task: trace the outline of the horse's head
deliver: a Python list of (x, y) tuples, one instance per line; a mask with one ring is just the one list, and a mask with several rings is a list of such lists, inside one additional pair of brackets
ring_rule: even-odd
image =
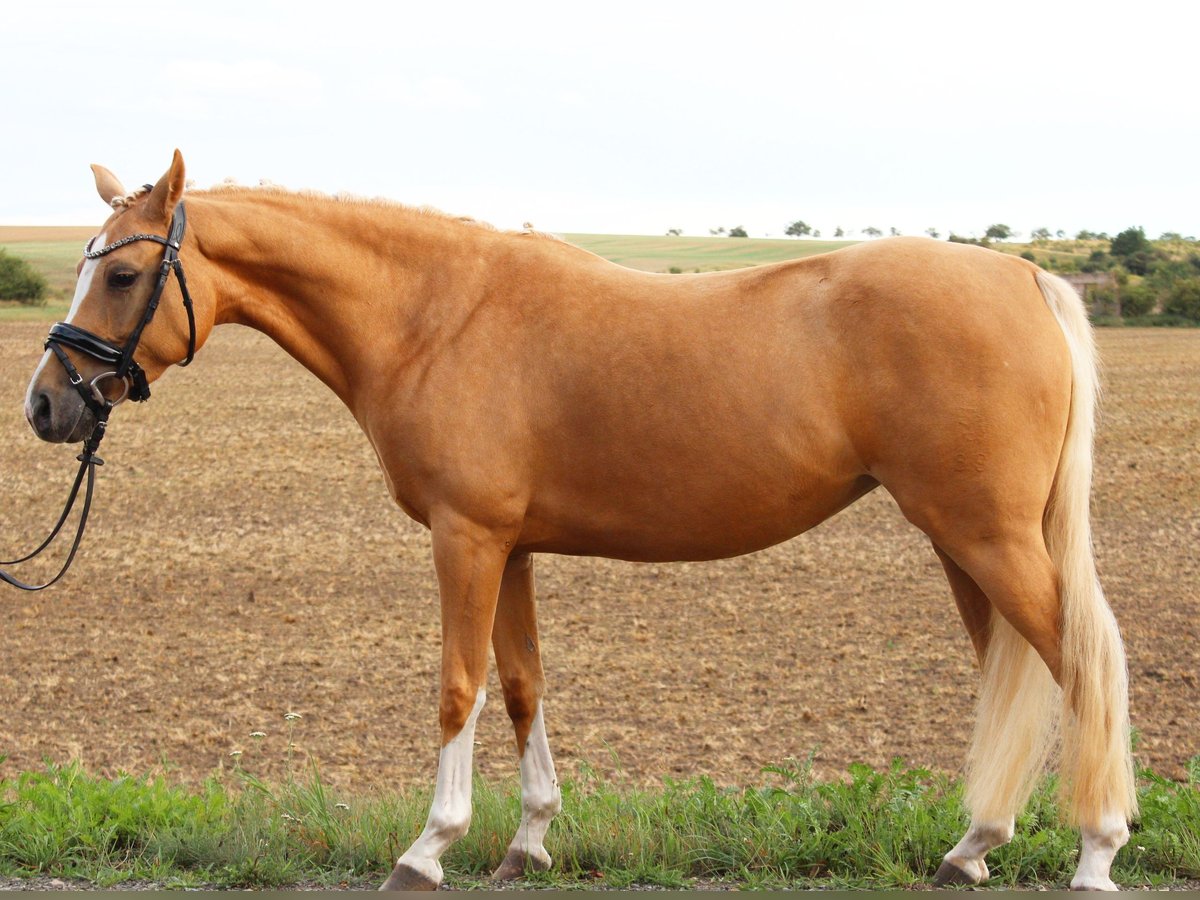
[[(97, 405), (120, 402), (131, 389), (133, 399), (144, 399), (145, 385), (159, 377), (168, 366), (188, 358), (191, 330), (176, 278), (166, 278), (157, 310), (136, 341), (132, 373), (115, 371), (123, 367), (103, 357), (126, 346), (144, 321), (163, 266), (165, 245), (144, 236), (150, 235), (165, 239), (186, 184), (182, 157), (177, 150), (170, 168), (155, 185), (129, 193), (107, 168), (92, 166), (99, 195), (114, 211), (87, 248), (79, 265), (76, 289), (64, 330), (61, 324), (53, 330), (64, 335), (52, 352), (49, 348), (29, 383), (25, 413), (37, 436), (52, 442), (82, 441), (95, 425)], [(197, 310), (202, 340), (211, 328), (212, 310)], [(139, 368), (145, 377), (140, 393), (135, 382)], [(56, 357), (58, 351), (64, 352), (76, 371)], [(196, 245), (184, 234), (184, 248)], [(186, 260), (189, 254), (185, 248), (180, 255)]]

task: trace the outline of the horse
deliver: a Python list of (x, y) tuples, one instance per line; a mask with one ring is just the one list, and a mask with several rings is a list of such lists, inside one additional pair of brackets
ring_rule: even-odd
[(393, 202), (307, 194), (270, 187), (185, 190), (185, 166), (179, 150), (160, 180), (130, 193), (107, 168), (92, 166), (97, 192), (112, 211), (82, 262), (67, 322), (56, 325), (26, 394), (26, 416), (42, 440), (82, 441), (130, 390), (138, 400), (167, 368), (200, 350), (215, 326), (234, 322), (265, 332), (333, 391), (352, 413), (376, 453), (392, 499), (430, 532), (441, 607), (440, 756), (435, 790), (424, 830), (396, 862), (382, 889), (437, 889), (443, 878), (440, 856), (470, 826), (472, 746), (492, 646), (519, 759), (522, 819), (494, 878), (504, 881), (551, 865), (543, 840), (562, 802), (543, 717), (545, 688), (535, 607), (534, 554), (555, 553), (647, 561), (709, 560), (750, 553), (799, 535), (881, 485), (933, 545), (978, 660), (982, 687), (965, 774), (970, 826), (934, 876), (937, 884), (980, 884), (989, 878), (986, 853), (1012, 839), (1017, 815), (1057, 744), (1064, 815), (1081, 830), (1082, 848), (1073, 889), (1115, 889), (1109, 870), (1136, 810), (1123, 645), (1096, 573), (1088, 514), (1098, 382), (1094, 340), (1081, 301), (1069, 285), (1022, 259), (983, 248), (911, 237), (868, 242), (799, 260), (719, 273), (668, 275), (630, 271), (546, 234), (512, 232)]

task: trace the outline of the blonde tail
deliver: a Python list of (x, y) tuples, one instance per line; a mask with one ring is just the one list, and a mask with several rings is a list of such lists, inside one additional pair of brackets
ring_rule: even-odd
[(980, 691), (972, 743), (968, 758), (965, 801), (974, 822), (999, 823), (1010, 820), (1023, 808), (1042, 773), (1056, 734), (1054, 726), (1060, 693), (1047, 667), (1031, 644), (993, 608), (991, 614), (986, 656), (982, 665)]
[(1123, 816), (1127, 821), (1137, 814), (1137, 805), (1129, 731), (1126, 660), (1118, 626), (1098, 581), (1092, 549), (1089, 502), (1092, 476), (1094, 424), (1098, 386), (1097, 363), (1093, 334), (1080, 299), (1069, 283), (1040, 271), (1036, 281), (1064, 333), (1072, 359), (1073, 389), (1067, 431), (1043, 527), (1048, 551), (1059, 573), (1062, 627), (1062, 802), (1071, 823), (1097, 828), (1105, 817)]

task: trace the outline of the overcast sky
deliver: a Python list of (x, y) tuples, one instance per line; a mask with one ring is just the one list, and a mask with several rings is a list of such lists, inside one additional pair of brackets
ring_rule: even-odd
[(5, 128), (0, 147), (0, 224), (95, 224), (105, 218), (87, 166), (100, 161), (131, 186), (161, 176), (177, 146), (200, 187), (231, 177), (251, 185), (264, 178), (289, 187), (379, 195), (516, 227), (527, 221), (546, 231), (707, 234), (711, 227), (742, 225), (754, 236), (777, 235), (798, 217), (830, 234), (834, 227), (975, 232), (1001, 221), (1026, 234), (1036, 226), (1116, 232), (1130, 225), (1200, 235), (1200, 118), (1196, 111), (1200, 6), (1189, 2), (827, 2), (492, 2), (485, 4), (320, 2), (75, 3), (38, 0), (5, 6), (0, 55)]

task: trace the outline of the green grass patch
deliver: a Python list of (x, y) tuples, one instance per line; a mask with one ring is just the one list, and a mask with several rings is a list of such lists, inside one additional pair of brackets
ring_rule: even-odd
[[(750, 887), (840, 887), (901, 888), (926, 883), (967, 824), (958, 783), (949, 777), (896, 764), (883, 772), (856, 765), (842, 781), (818, 782), (804, 763), (767, 769), (764, 786), (736, 789), (721, 787), (706, 778), (668, 782), (656, 789), (617, 788), (585, 767), (563, 783), (563, 811), (552, 827), (546, 846), (555, 860), (554, 871), (531, 877), (534, 886), (686, 886), (702, 879)], [(341, 798), (326, 788), (315, 767), (281, 785), (269, 785), (242, 771), (196, 788), (173, 784), (161, 776), (101, 778), (74, 765), (52, 765), (0, 783), (0, 872), (6, 875), (46, 875), (81, 878), (106, 886), (128, 879), (149, 879), (171, 886), (266, 887), (305, 881), (356, 884), (381, 880), (424, 823), (431, 790)], [(1200, 877), (1200, 757), (1185, 784), (1141, 773), (1142, 818), (1113, 868), (1120, 884), (1160, 886)], [(1015, 841), (989, 855), (993, 886), (1065, 885), (1077, 860), (1078, 834), (1057, 824), (1053, 782), (1046, 782), (1019, 821)], [(476, 779), (472, 830), (444, 858), (448, 882), (456, 886), (478, 885), (500, 861), (519, 819), (519, 800), (514, 783), (493, 784)]]
[(1099, 327), (1178, 327), (1191, 328), (1200, 327), (1200, 322), (1177, 315), (1159, 313), (1136, 316), (1117, 317), (1113, 316), (1097, 316), (1090, 319), (1093, 325)]
[(0, 322), (51, 322), (58, 321), (64, 318), (69, 308), (69, 304), (58, 300), (52, 300), (44, 306), (32, 306), (19, 304), (11, 301), (0, 301)]
[(32, 265), (34, 269), (46, 278), (48, 286), (48, 298), (51, 303), (67, 301), (73, 296), (77, 266), (82, 257), (83, 243), (75, 240), (51, 240), (47, 241), (25, 241), (0, 244), (10, 254), (24, 259)]
[[(564, 236), (568, 241), (625, 266), (652, 272), (687, 272), (723, 270), (804, 257), (845, 246), (853, 242), (828, 241), (751, 239), (717, 237), (703, 238), (575, 234)], [(0, 227), (0, 246), (13, 255), (27, 260), (48, 282), (48, 305), (40, 308), (0, 303), (0, 321), (56, 321), (64, 316), (73, 293), (83, 242), (79, 235), (88, 229), (24, 229)], [(56, 239), (57, 231), (68, 237)]]
[(668, 273), (674, 270), (685, 273), (730, 269), (807, 257), (848, 246), (855, 242), (806, 240), (711, 237), (574, 234), (563, 234), (565, 240), (621, 265), (646, 271)]

